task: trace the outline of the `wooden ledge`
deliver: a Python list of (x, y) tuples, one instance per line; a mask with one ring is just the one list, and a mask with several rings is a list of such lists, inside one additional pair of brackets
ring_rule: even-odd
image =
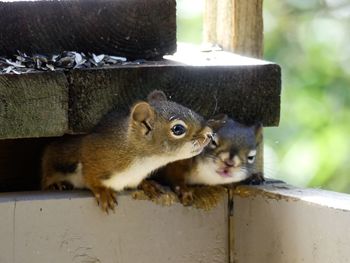
[(101, 262), (105, 263), (122, 262), (159, 262), (188, 263), (196, 261), (205, 263), (220, 262), (228, 262), (227, 199), (222, 201), (216, 208), (208, 212), (191, 208), (187, 208), (177, 204), (167, 207), (162, 207), (149, 201), (132, 200), (129, 194), (119, 196), (119, 206), (114, 213), (107, 215), (99, 209), (91, 195), (86, 192), (75, 192), (57, 193), (37, 192), (35, 193), (0, 194), (0, 201), (0, 258), (0, 262), (49, 262), (53, 263), (72, 262)]
[[(280, 67), (275, 64), (252, 59), (244, 59), (240, 56), (223, 54), (227, 58), (225, 63), (219, 58), (219, 53), (211, 53), (212, 57), (211, 62), (199, 67), (169, 60), (147, 62), (140, 65), (134, 64), (115, 66), (107, 68), (77, 69), (67, 72), (36, 72), (19, 75), (7, 74), (0, 74), (0, 139), (35, 137), (60, 136), (66, 133), (74, 134), (87, 132), (99, 121), (102, 116), (112, 109), (116, 109), (120, 111), (128, 111), (131, 104), (138, 100), (145, 99), (148, 93), (155, 89), (161, 89), (173, 100), (193, 109), (206, 117), (219, 113), (226, 113), (240, 121), (246, 123), (262, 122), (266, 126), (275, 126), (279, 124), (281, 83)], [(206, 53), (201, 56), (206, 57), (210, 53)]]
[(275, 200), (290, 201), (299, 201), (307, 203), (314, 205), (336, 209), (343, 211), (350, 211), (350, 195), (342, 193), (335, 192), (318, 189), (304, 188), (300, 188), (283, 183), (277, 183), (279, 184), (274, 184), (258, 186), (240, 186), (235, 189), (234, 194), (235, 196), (243, 198), (253, 198), (259, 196), (263, 198)]
[(296, 262), (327, 263), (331, 262), (346, 263), (350, 256), (349, 248), (350, 238), (349, 224), (350, 220), (350, 195), (315, 189), (303, 189), (284, 184), (251, 187), (241, 186), (236, 189), (234, 197), (234, 214), (230, 221), (231, 234), (231, 256), (232, 262), (238, 262), (253, 263), (257, 262), (266, 263), (292, 263)]

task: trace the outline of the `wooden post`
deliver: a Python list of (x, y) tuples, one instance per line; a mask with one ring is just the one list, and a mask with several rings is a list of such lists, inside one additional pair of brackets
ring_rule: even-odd
[(263, 53), (263, 25), (262, 12), (263, 0), (206, 0), (204, 14), (204, 35), (203, 40), (208, 43), (218, 44), (223, 47), (224, 50), (234, 52), (238, 54), (259, 58), (261, 58)]
[[(260, 58), (263, 56), (263, 25), (262, 10), (263, 0), (206, 0), (205, 3), (203, 29), (203, 40), (207, 43), (218, 44), (226, 51), (231, 51), (241, 55), (246, 55), (251, 57)], [(235, 262), (235, 240), (236, 236), (234, 225), (235, 218), (230, 212), (229, 221), (229, 229), (230, 263)], [(261, 144), (258, 150), (256, 166), (256, 172), (263, 172), (263, 144)], [(231, 190), (229, 193), (229, 203), (233, 202), (233, 194)]]

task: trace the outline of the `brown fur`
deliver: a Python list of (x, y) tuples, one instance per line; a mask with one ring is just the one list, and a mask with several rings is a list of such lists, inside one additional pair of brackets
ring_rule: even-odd
[(170, 163), (160, 170), (158, 174), (158, 179), (160, 176), (165, 184), (169, 185), (179, 198), (180, 202), (186, 206), (191, 205), (193, 201), (192, 191), (186, 184), (186, 177), (190, 176), (191, 169), (196, 169), (197, 165), (193, 157), (189, 159), (181, 160), (176, 162)]
[[(250, 176), (253, 170), (253, 165), (248, 164), (247, 159), (247, 155), (250, 150), (256, 149), (258, 145), (262, 142), (262, 126), (259, 124), (251, 126), (246, 126), (229, 119), (224, 114), (208, 121), (208, 125), (210, 125), (217, 134), (220, 143), (212, 150), (208, 145), (206, 148), (201, 154), (192, 158), (171, 163), (159, 171), (154, 177), (157, 180), (164, 184), (169, 185), (178, 196), (180, 201), (185, 205), (189, 205), (193, 203), (192, 189), (187, 184), (188, 179), (195, 174), (200, 166), (207, 162), (214, 162), (217, 168), (222, 168), (228, 166), (224, 163), (233, 162), (233, 158), (230, 155), (238, 156), (242, 163), (238, 166), (243, 166), (247, 169)], [(229, 167), (226, 169), (236, 169), (233, 167)]]
[[(176, 103), (167, 100), (165, 94), (159, 91), (153, 91), (148, 98), (148, 102), (139, 102), (132, 107), (129, 116), (121, 116), (116, 112), (112, 112), (99, 123), (92, 133), (68, 139), (62, 139), (49, 145), (44, 152), (42, 163), (42, 170), (43, 174), (42, 185), (43, 189), (47, 189), (54, 184), (59, 184), (72, 177), (68, 171), (72, 167), (81, 165), (83, 185), (78, 187), (88, 188), (92, 191), (103, 210), (107, 211), (114, 208), (116, 201), (114, 190), (104, 186), (103, 182), (120, 173), (126, 171), (135, 159), (153, 156), (172, 156), (186, 143), (197, 141), (202, 149), (209, 141), (208, 136), (212, 131), (198, 114)], [(174, 138), (171, 134), (170, 128), (173, 119), (180, 119), (187, 125), (187, 132), (184, 138)], [(62, 167), (67, 167), (65, 171)]]

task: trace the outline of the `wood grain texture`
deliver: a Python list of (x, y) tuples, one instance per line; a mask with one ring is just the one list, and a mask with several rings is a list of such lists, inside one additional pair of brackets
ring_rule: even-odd
[(32, 73), (19, 75), (7, 74), (0, 75), (0, 139), (13, 138), (33, 137), (62, 135), (68, 130), (68, 87), (65, 75), (56, 71), (55, 73)]
[(166, 54), (173, 53), (176, 49), (176, 0), (102, 0), (96, 1), (90, 0), (39, 1), (28, 1), (6, 2), (0, 1), (0, 24), (4, 25), (0, 31), (0, 55), (12, 56), (18, 50), (31, 54), (46, 54), (59, 53), (66, 50), (71, 50), (88, 53), (89, 52), (119, 55), (134, 59), (145, 58), (143, 59), (160, 58)]
[(233, 27), (233, 49), (238, 53), (244, 55), (261, 58), (263, 53), (263, 0), (255, 0), (251, 1), (241, 0), (234, 0), (233, 11), (233, 20), (234, 18)]
[(234, 57), (236, 64), (228, 65), (220, 64), (196, 66), (186, 65), (177, 62), (164, 60), (156, 62), (149, 62), (139, 65), (124, 65), (107, 68), (87, 69), (78, 69), (67, 72), (45, 72), (29, 73), (20, 75), (6, 74), (0, 75), (0, 139), (59, 136), (67, 133), (74, 134), (87, 132), (98, 123), (102, 116), (112, 109), (123, 112), (127, 112), (132, 104), (139, 100), (144, 100), (149, 92), (155, 89), (162, 89), (170, 99), (193, 109), (206, 117), (219, 113), (225, 113), (241, 122), (249, 124), (261, 122), (266, 126), (278, 125), (280, 110), (280, 69), (278, 65), (256, 60), (247, 60)]
[(168, 66), (138, 66), (125, 68), (113, 68), (102, 70), (77, 70), (70, 73), (71, 86), (70, 93), (70, 111), (69, 120), (71, 132), (76, 133), (89, 131), (105, 113), (113, 109), (125, 112), (129, 110), (131, 104), (139, 100), (145, 99), (148, 93), (156, 88), (164, 91), (170, 99), (189, 107), (206, 117), (219, 113), (225, 113), (239, 121), (250, 124), (260, 121), (266, 126), (274, 126), (279, 124), (280, 102), (280, 68), (273, 64), (261, 65), (241, 66), (231, 67), (227, 66), (199, 67), (178, 65)]
[(216, 28), (217, 30), (217, 7), (218, 3), (217, 0), (206, 0), (204, 1), (203, 22), (203, 41), (206, 43), (217, 43), (216, 39), (217, 37)]
[(204, 15), (204, 41), (211, 43), (218, 44), (228, 51), (232, 51), (238, 54), (261, 58), (263, 53), (263, 18), (262, 16), (263, 0), (253, 0), (249, 1), (243, 0), (206, 0)]

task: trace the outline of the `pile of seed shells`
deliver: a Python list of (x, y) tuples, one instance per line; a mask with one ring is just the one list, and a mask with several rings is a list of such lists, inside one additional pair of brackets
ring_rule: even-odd
[(38, 70), (43, 71), (69, 70), (79, 68), (107, 67), (115, 65), (136, 64), (140, 64), (145, 62), (141, 60), (133, 61), (129, 61), (124, 57), (114, 56), (102, 54), (96, 55), (92, 53), (86, 54), (73, 51), (65, 51), (60, 54), (51, 56), (36, 54), (38, 55), (29, 56), (26, 54), (18, 51), (16, 55), (11, 59), (0, 57), (0, 73), (8, 73), (19, 74), (26, 73)]

